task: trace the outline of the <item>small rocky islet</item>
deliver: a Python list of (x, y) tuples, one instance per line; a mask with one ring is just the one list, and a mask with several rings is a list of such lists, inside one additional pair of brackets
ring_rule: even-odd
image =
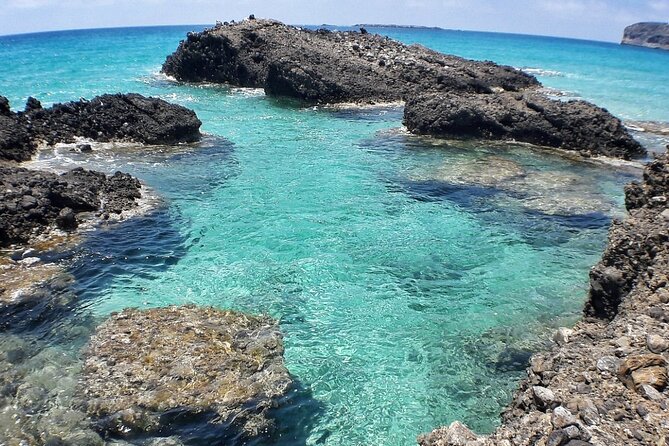
[[(307, 31), (274, 21), (249, 19), (240, 23), (222, 24), (201, 33), (192, 33), (166, 61), (162, 71), (181, 81), (226, 83), (239, 86), (264, 88), (268, 95), (296, 98), (305, 103), (368, 103), (405, 101), (405, 123), (412, 132), (440, 137), (466, 137), (515, 140), (545, 146), (628, 159), (645, 155), (644, 149), (631, 138), (620, 121), (605, 110), (583, 101), (558, 102), (541, 95), (537, 79), (512, 68), (440, 54), (418, 45), (407, 46), (368, 32)], [(669, 280), (666, 275), (669, 178), (667, 157), (660, 157), (647, 167), (643, 182), (626, 188), (628, 219), (611, 227), (609, 246), (600, 263), (593, 268), (586, 318), (571, 330), (559, 330), (553, 350), (535, 355), (513, 401), (504, 413), (502, 426), (490, 436), (480, 438), (458, 422), (419, 438), (422, 445), (534, 445), (665, 444), (667, 440), (667, 380)], [(39, 416), (30, 423), (17, 444), (104, 444), (103, 438), (137, 438), (144, 444), (162, 444), (142, 439), (152, 433), (167, 444), (180, 445), (178, 423), (204, 424), (219, 430), (220, 439), (230, 435), (257, 436), (272, 431), (270, 411), (292, 383), (283, 361), (283, 345), (275, 320), (209, 308), (187, 306), (144, 310), (128, 309), (111, 316), (96, 329), (85, 352), (85, 361), (72, 397), (77, 403), (69, 416), (78, 432), (39, 431)], [(53, 227), (72, 231), (87, 214), (119, 213), (135, 206), (142, 188), (138, 180), (120, 172), (112, 176), (79, 168), (61, 175), (27, 170), (14, 163), (30, 159), (40, 143), (74, 142), (78, 136), (98, 141), (127, 141), (150, 144), (171, 144), (198, 140), (200, 122), (192, 111), (155, 99), (132, 94), (105, 96), (43, 109), (37, 100), (29, 99), (24, 112), (12, 113), (6, 100), (0, 97), (0, 147), (3, 214), (10, 216), (0, 229), (3, 245), (25, 245)], [(14, 418), (27, 421), (34, 415), (27, 413)], [(4, 398), (12, 398), (12, 386)]]

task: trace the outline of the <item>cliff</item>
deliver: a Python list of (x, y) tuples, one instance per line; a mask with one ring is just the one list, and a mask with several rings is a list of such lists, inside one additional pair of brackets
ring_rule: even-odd
[(669, 23), (643, 22), (631, 25), (625, 28), (623, 38), (621, 43), (627, 45), (643, 46), (645, 47), (669, 50)]

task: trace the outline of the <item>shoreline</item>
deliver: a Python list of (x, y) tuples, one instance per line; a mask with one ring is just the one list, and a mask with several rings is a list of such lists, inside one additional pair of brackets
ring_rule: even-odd
[(669, 440), (669, 399), (664, 391), (669, 383), (669, 279), (667, 275), (669, 260), (669, 246), (667, 232), (669, 217), (665, 202), (669, 196), (669, 158), (664, 154), (646, 166), (643, 185), (633, 183), (625, 188), (628, 216), (621, 222), (614, 222), (609, 232), (609, 240), (601, 261), (591, 269), (589, 297), (585, 304), (583, 318), (572, 328), (561, 328), (553, 335), (554, 344), (550, 349), (534, 354), (513, 398), (502, 414), (502, 424), (491, 434), (478, 436), (458, 421), (418, 437), (420, 446), (503, 446), (520, 445), (585, 446), (642, 444), (663, 445)]

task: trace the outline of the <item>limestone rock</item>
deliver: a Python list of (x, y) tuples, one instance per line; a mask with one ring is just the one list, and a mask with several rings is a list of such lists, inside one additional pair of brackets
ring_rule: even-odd
[(636, 355), (628, 357), (620, 366), (618, 373), (620, 378), (628, 388), (633, 388), (637, 389), (643, 385), (650, 385), (659, 390), (663, 390), (667, 385), (668, 380), (667, 367), (667, 362), (662, 356), (654, 354), (647, 354), (645, 355)]

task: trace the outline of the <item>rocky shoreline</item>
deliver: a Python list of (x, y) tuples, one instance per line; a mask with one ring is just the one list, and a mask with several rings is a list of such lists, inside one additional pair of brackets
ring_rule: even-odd
[(630, 214), (624, 221), (614, 223), (610, 231), (608, 246), (600, 262), (591, 270), (589, 298), (584, 311), (585, 318), (572, 329), (561, 329), (554, 335), (555, 345), (551, 350), (533, 355), (527, 370), (527, 377), (521, 384), (510, 405), (502, 415), (502, 425), (490, 436), (478, 436), (458, 421), (418, 438), (420, 446), (556, 446), (669, 445), (669, 369), (669, 230), (669, 156), (663, 155), (647, 165), (642, 184), (633, 183), (626, 187), (626, 206)]
[(625, 28), (621, 44), (626, 45), (640, 46), (657, 49), (669, 50), (669, 23), (653, 22), (636, 23)]
[(645, 155), (645, 149), (630, 136), (620, 121), (605, 110), (583, 101), (563, 102), (547, 98), (538, 91), (541, 85), (535, 77), (514, 68), (489, 62), (478, 62), (440, 53), (418, 45), (406, 45), (383, 36), (368, 33), (363, 29), (359, 32), (335, 32), (325, 29), (313, 31), (286, 25), (280, 22), (250, 18), (241, 22), (223, 23), (199, 33), (190, 33), (163, 65), (162, 71), (180, 81), (225, 83), (236, 86), (262, 88), (270, 96), (294, 98), (308, 104), (367, 103), (406, 101), (405, 122), (411, 132), (442, 137), (469, 137), (512, 140), (578, 151), (588, 155), (608, 155), (627, 159)]

